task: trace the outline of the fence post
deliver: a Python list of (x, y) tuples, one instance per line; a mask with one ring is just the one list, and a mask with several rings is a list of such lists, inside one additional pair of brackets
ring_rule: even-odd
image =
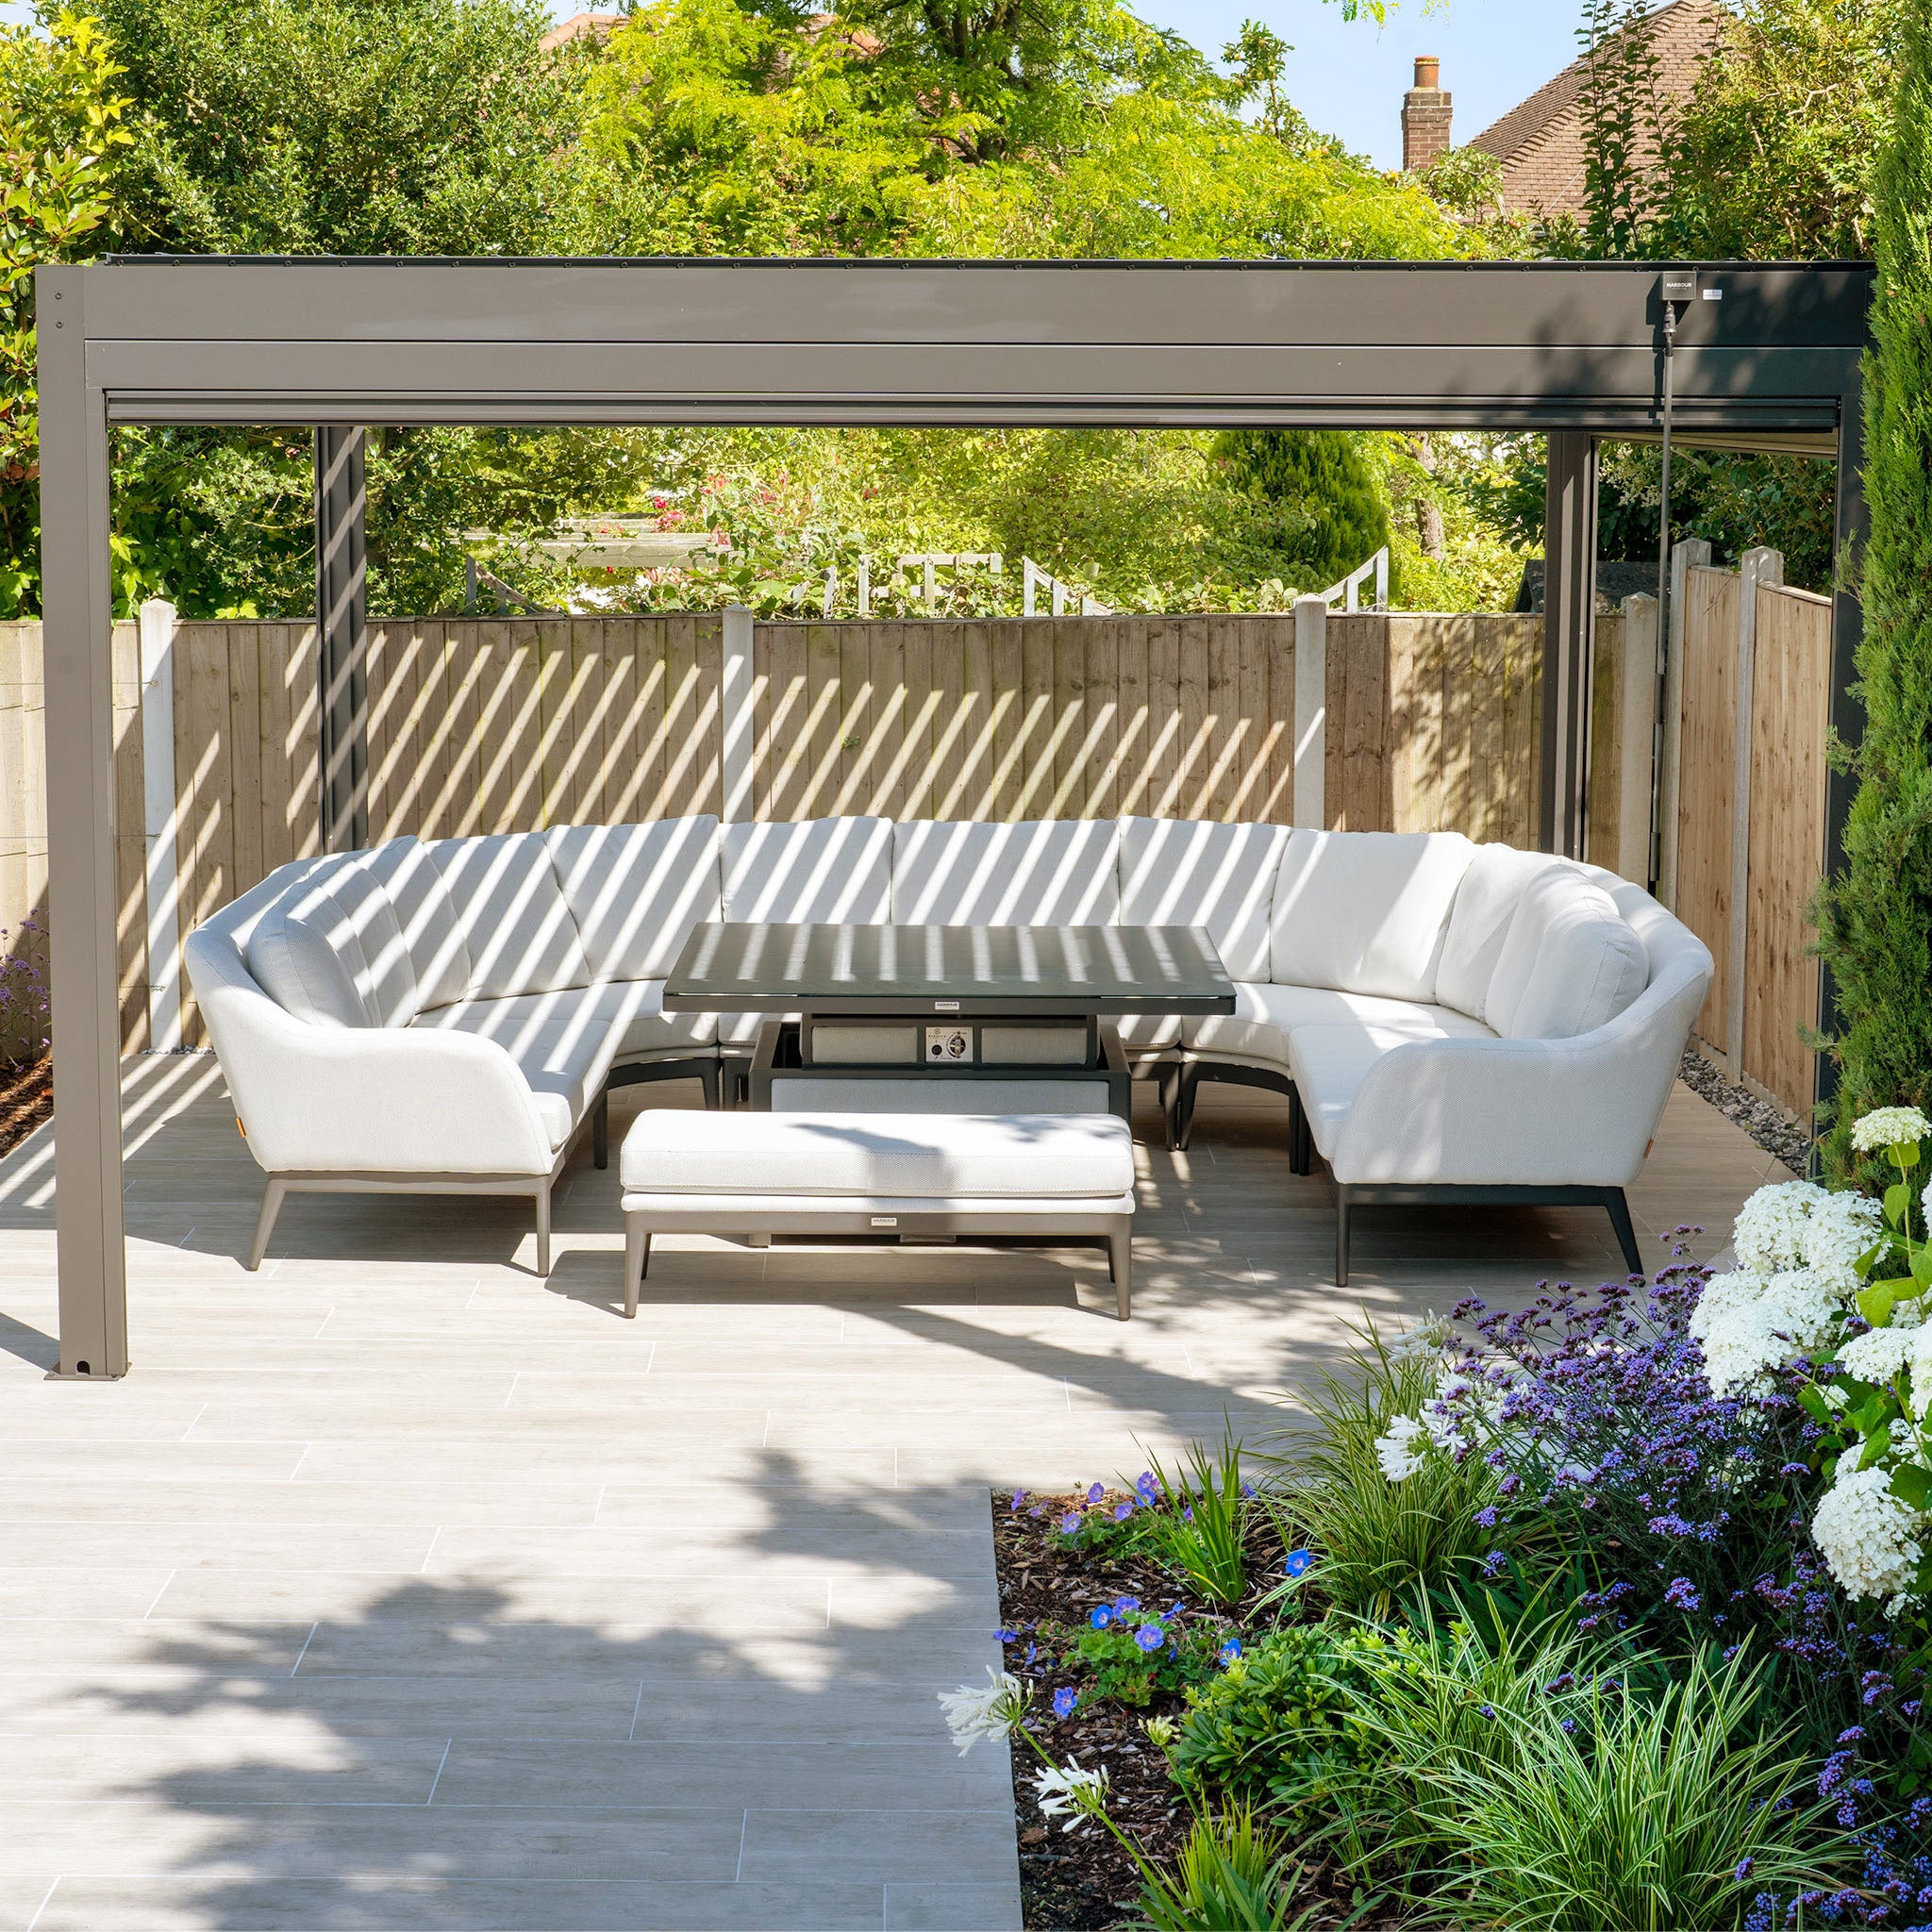
[(1659, 778), (1659, 823), (1657, 895), (1663, 905), (1674, 911), (1677, 901), (1678, 822), (1681, 774), (1684, 656), (1687, 628), (1689, 575), (1691, 569), (1710, 566), (1712, 546), (1703, 539), (1688, 539), (1677, 543), (1672, 551), (1668, 630), (1664, 644), (1663, 689), (1663, 750)]
[(1755, 547), (1741, 557), (1737, 649), (1734, 686), (1736, 699), (1731, 841), (1731, 877), (1726, 994), (1727, 1050), (1733, 1080), (1744, 1075), (1745, 987), (1756, 636), (1759, 589), (1783, 584), (1783, 558), (1770, 547)]
[(727, 606), (723, 614), (723, 667), (721, 682), (723, 818), (726, 823), (748, 820), (753, 816), (752, 782), (754, 741), (753, 661), (754, 631), (752, 613), (747, 607)]
[(1657, 597), (1638, 592), (1624, 599), (1624, 635), (1618, 695), (1620, 759), (1616, 872), (1633, 883), (1647, 887), (1650, 875), (1657, 692)]
[(1297, 826), (1321, 830), (1326, 827), (1325, 789), (1326, 603), (1321, 596), (1297, 597), (1294, 604), (1293, 823)]
[(169, 1052), (182, 1044), (180, 940), (178, 919), (177, 804), (175, 756), (174, 677), (172, 655), (176, 610), (167, 600), (151, 598), (139, 608), (140, 668), (143, 767), (147, 992), (150, 1051)]

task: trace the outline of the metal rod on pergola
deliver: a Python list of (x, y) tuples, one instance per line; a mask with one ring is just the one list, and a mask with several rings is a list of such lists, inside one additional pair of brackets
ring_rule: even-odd
[[(114, 861), (108, 428), (111, 423), (309, 424), (318, 435), (318, 585), (329, 842), (357, 837), (363, 664), (359, 452), (350, 432), (371, 425), (777, 424), (1525, 430), (1550, 434), (1541, 842), (1578, 853), (1588, 779), (1596, 441), (1659, 431), (1663, 308), (1657, 263), (1433, 263), (372, 259), (142, 257), (37, 270), (54, 1045), (59, 1073), (56, 1172), (61, 1375), (116, 1376), (127, 1369)], [(1862, 535), (1858, 375), (1873, 278), (1869, 264), (1705, 264), (1674, 341), (1675, 440), (1836, 457), (1840, 549)], [(1856, 743), (1861, 721), (1850, 689), (1859, 611), (1842, 571), (1834, 592), (1834, 727)], [(1825, 863), (1840, 850), (1848, 779), (1832, 774)]]

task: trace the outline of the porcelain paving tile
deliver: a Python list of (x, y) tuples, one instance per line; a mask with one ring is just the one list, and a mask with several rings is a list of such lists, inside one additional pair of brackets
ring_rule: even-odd
[(858, 1809), (752, 1810), (747, 1814), (740, 1872), (750, 1880), (785, 1878), (801, 1885), (837, 1876), (875, 1876), (885, 1882), (927, 1879), (999, 1884), (1015, 1878), (1017, 1858), (1010, 1807), (998, 1811), (940, 1810), (889, 1813)]
[(974, 1885), (895, 1881), (885, 1886), (885, 1932), (1017, 1932), (1022, 1924), (1022, 1903), (1018, 1882)]

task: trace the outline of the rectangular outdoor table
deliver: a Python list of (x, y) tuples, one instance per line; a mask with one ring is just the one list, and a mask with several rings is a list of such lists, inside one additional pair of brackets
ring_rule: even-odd
[(713, 923), (696, 926), (665, 984), (664, 1010), (774, 1014), (760, 1028), (751, 1069), (752, 1104), (767, 1108), (774, 1082), (946, 1077), (956, 1081), (1086, 1080), (1105, 1086), (1109, 1110), (1127, 1116), (1128, 1068), (1110, 1017), (1126, 1014), (1203, 1015), (1234, 1013), (1236, 994), (1206, 929), (1175, 926), (981, 926)]

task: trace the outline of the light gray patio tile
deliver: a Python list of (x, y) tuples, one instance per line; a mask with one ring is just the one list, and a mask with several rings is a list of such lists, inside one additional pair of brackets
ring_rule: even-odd
[(237, 1932), (879, 1932), (883, 1887), (873, 1883), (816, 1885), (805, 1893), (786, 1883), (576, 1881), (568, 1878), (485, 1881), (384, 1875), (261, 1882), (213, 1874), (137, 1880), (63, 1879), (33, 1932), (203, 1932), (213, 1924)]
[(309, 1624), (272, 1621), (242, 1623), (226, 1620), (217, 1626), (198, 1619), (142, 1618), (125, 1619), (55, 1616), (0, 1620), (0, 1669), (8, 1674), (92, 1669), (109, 1671), (168, 1663), (187, 1649), (216, 1641), (237, 1663), (250, 1670), (291, 1670), (308, 1634)]
[(293, 1443), (239, 1443), (202, 1440), (163, 1441), (9, 1440), (0, 1437), (0, 1480), (99, 1478), (121, 1482), (167, 1484), (214, 1479), (254, 1482), (286, 1482), (303, 1458), (305, 1445)]
[(756, 1574), (771, 1577), (825, 1576), (842, 1565), (874, 1564), (941, 1576), (983, 1574), (986, 1559), (984, 1539), (974, 1532), (933, 1532), (921, 1539), (891, 1525), (788, 1520), (767, 1539), (755, 1530), (658, 1534), (648, 1524), (571, 1530), (455, 1527), (441, 1531), (424, 1559), (425, 1574), (668, 1575)]
[(997, 1811), (752, 1810), (746, 1816), (741, 1875), (750, 1880), (786, 1879), (802, 1886), (835, 1879), (877, 1878), (885, 1883), (924, 1878), (974, 1883), (1009, 1883), (1016, 1875), (1017, 1855), (1010, 1806)]
[(40, 1915), (55, 1882), (55, 1874), (0, 1873), (0, 1926), (7, 1932), (27, 1932), (28, 1927), (47, 1923)]
[[(0, 1619), (73, 1617), (133, 1619), (146, 1615), (173, 1573), (165, 1568), (108, 1568), (99, 1569), (0, 1569)], [(0, 1667), (4, 1667), (4, 1651), (0, 1651)]]
[(1018, 1932), (1023, 1924), (1020, 1888), (1017, 1879), (1007, 1883), (969, 1885), (911, 1881), (890, 1882), (885, 1889), (885, 1932)]
[(169, 1484), (133, 1483), (118, 1478), (44, 1476), (0, 1480), (0, 1524), (84, 1523), (200, 1524), (243, 1519), (255, 1525), (358, 1525), (379, 1521), (395, 1529), (457, 1524), (550, 1527), (588, 1524), (596, 1518), (600, 1485), (586, 1482), (491, 1484), (407, 1480), (352, 1483), (324, 1480), (238, 1486), (231, 1481), (181, 1480)]
[(173, 1806), (421, 1805), (426, 1803), (448, 1743), (445, 1738), (338, 1739), (287, 1725), (266, 1753), (258, 1735), (205, 1729), (141, 1734), (0, 1731), (0, 1804), (9, 1807), (62, 1800), (111, 1805), (136, 1794), (163, 1793)]
[(328, 1526), (257, 1525), (231, 1522), (169, 1523), (120, 1522), (108, 1524), (36, 1524), (30, 1538), (0, 1537), (0, 1567), (43, 1567), (58, 1564), (99, 1569), (120, 1561), (144, 1567), (190, 1567), (395, 1571), (421, 1567), (435, 1533), (427, 1529), (392, 1529), (357, 1525)]

